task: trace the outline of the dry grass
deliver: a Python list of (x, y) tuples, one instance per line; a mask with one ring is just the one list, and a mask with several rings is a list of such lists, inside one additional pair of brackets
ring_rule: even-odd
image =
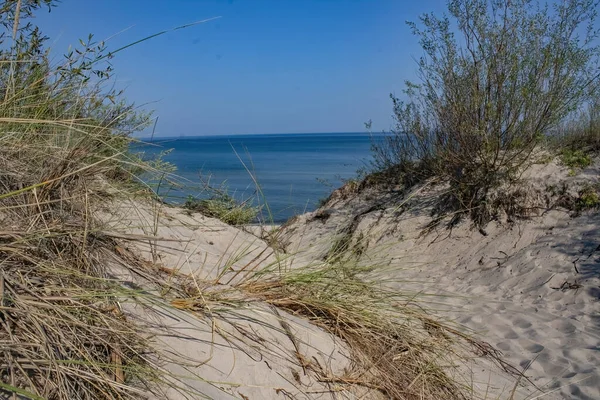
[[(351, 363), (342, 373), (334, 371), (301, 351), (304, 344), (281, 317), (279, 324), (270, 325), (260, 318), (252, 322), (268, 330), (283, 332), (290, 338), (288, 350), (298, 366), (319, 382), (349, 393), (353, 386), (361, 390), (379, 391), (384, 398), (397, 399), (456, 399), (477, 398), (466, 381), (458, 382), (454, 377), (465, 372), (466, 361), (474, 356), (488, 358), (510, 373), (519, 373), (501, 360), (500, 354), (489, 345), (470, 336), (451, 324), (442, 323), (424, 308), (422, 299), (416, 295), (390, 291), (374, 276), (380, 271), (378, 267), (366, 268), (354, 264), (351, 257), (336, 257), (334, 262), (298, 266), (292, 270), (287, 268), (295, 255), (280, 254), (275, 261), (245, 263), (229, 268), (217, 280), (203, 281), (196, 276), (172, 271), (170, 276), (171, 290), (165, 295), (173, 307), (212, 320), (215, 334), (221, 335), (236, 348), (264, 348), (267, 355), (274, 343), (265, 343), (262, 337), (246, 336), (248, 312), (264, 313), (265, 303), (271, 306), (275, 315), (288, 313), (306, 320), (342, 341), (349, 352)], [(161, 223), (180, 226), (180, 222), (167, 219)], [(241, 333), (243, 337), (235, 337), (227, 327)], [(198, 266), (198, 275), (202, 274), (202, 266)]]
[(121, 257), (113, 240), (98, 231), (93, 211), (109, 196), (110, 183), (129, 182), (137, 161), (127, 154), (128, 134), (138, 122), (132, 108), (119, 103), (108, 107), (101, 87), (89, 83), (81, 76), (62, 77), (41, 61), (18, 71), (17, 85), (11, 88), (0, 104), (0, 266), (0, 391), (13, 398), (17, 395), (37, 399), (130, 399), (140, 397), (158, 378), (157, 369), (147, 361), (148, 339), (122, 312), (121, 301), (135, 297), (135, 293), (111, 277), (107, 255), (117, 262)]
[(97, 150), (103, 146), (106, 151), (114, 147), (107, 139), (119, 140), (78, 125), (76, 121), (35, 121), (35, 132), (28, 132), (32, 121), (18, 121), (4, 119), (4, 123), (19, 129), (20, 135), (4, 129), (0, 137), (0, 258), (0, 344), (2, 354), (0, 390), (33, 398), (58, 399), (138, 398), (144, 385), (158, 377), (146, 360), (147, 338), (124, 315), (119, 302), (134, 294), (110, 277), (107, 253), (120, 257), (115, 251), (115, 243), (97, 231), (93, 216), (94, 206), (108, 195), (102, 188), (102, 182), (109, 176), (120, 173), (115, 160), (123, 154), (115, 150), (111, 155), (99, 155)]
[(478, 341), (445, 324), (439, 322), (420, 306), (415, 298), (386, 290), (378, 282), (369, 280), (364, 269), (347, 262), (338, 264), (325, 264), (319, 267), (305, 267), (281, 274), (266, 274), (264, 270), (240, 284), (240, 289), (278, 308), (307, 319), (317, 326), (341, 339), (348, 345), (354, 365), (341, 376), (333, 376), (312, 360), (306, 360), (298, 353), (299, 360), (303, 367), (314, 371), (320, 381), (363, 386), (380, 391), (388, 399), (461, 399), (469, 397), (469, 389), (450, 378), (449, 372), (464, 362), (463, 355), (476, 353), (502, 363), (498, 353), (486, 343)]
[[(7, 5), (0, 11), (7, 22), (1, 26), (12, 30), (12, 39), (4, 34), (0, 70), (0, 280), (0, 397), (43, 399), (130, 399), (144, 397), (164, 378), (164, 372), (147, 357), (152, 350), (149, 336), (127, 317), (122, 305), (127, 301), (139, 302), (140, 293), (125, 286), (110, 274), (114, 264), (126, 264), (131, 268), (143, 268), (143, 264), (119, 248), (113, 239), (99, 230), (94, 213), (114, 191), (113, 185), (141, 190), (133, 173), (153, 169), (128, 153), (131, 133), (143, 129), (149, 122), (149, 116), (124, 100), (111, 81), (111, 66), (105, 62), (109, 56), (103, 42), (94, 42), (92, 37), (66, 56), (62, 65), (51, 65), (43, 36), (29, 20), (45, 2), (19, 2)], [(130, 46), (168, 32), (164, 31), (113, 51), (110, 56)], [(174, 29), (182, 29), (205, 21), (201, 21)]]

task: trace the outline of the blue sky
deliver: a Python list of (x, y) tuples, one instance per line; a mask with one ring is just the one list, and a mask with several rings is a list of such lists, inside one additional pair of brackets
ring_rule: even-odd
[(64, 0), (51, 13), (41, 12), (36, 22), (51, 39), (50, 43), (56, 55), (64, 54), (69, 45), (93, 32), (99, 41), (117, 34), (107, 44), (114, 49), (151, 34), (183, 24), (216, 16), (220, 19), (186, 29), (172, 32), (119, 53), (113, 60), (118, 86), (127, 88), (127, 97), (138, 104), (149, 103), (159, 119), (156, 135), (165, 136), (264, 133), (354, 132), (364, 130), (364, 122), (372, 118), (374, 130), (386, 130), (392, 125), (390, 92), (400, 93), (404, 80), (415, 78), (416, 64), (413, 58), (421, 54), (416, 38), (411, 35), (405, 20), (416, 20), (421, 13), (432, 11), (440, 13), (445, 9), (445, 0), (402, 1), (398, 0), (226, 0), (222, 1), (186, 0)]

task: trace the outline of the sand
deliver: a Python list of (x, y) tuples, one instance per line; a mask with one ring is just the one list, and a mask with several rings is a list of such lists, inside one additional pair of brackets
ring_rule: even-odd
[[(422, 187), (405, 196), (364, 193), (343, 200), (334, 198), (322, 209), (300, 217), (283, 231), (281, 239), (289, 249), (299, 249), (304, 259), (324, 257), (331, 246), (350, 223), (354, 222), (351, 247), (360, 249), (359, 263), (378, 266), (374, 273), (379, 274), (382, 283), (401, 291), (414, 293), (436, 310), (438, 315), (473, 331), (502, 352), (507, 362), (525, 373), (515, 398), (572, 399), (599, 399), (600, 394), (600, 217), (597, 211), (575, 216), (564, 210), (545, 210), (532, 218), (511, 223), (492, 222), (481, 232), (466, 221), (450, 230), (445, 227), (439, 227), (426, 234), (422, 229), (432, 220), (428, 199), (435, 195), (435, 190)], [(568, 170), (554, 162), (547, 165), (536, 165), (525, 179), (541, 188), (548, 184), (566, 183), (575, 190), (585, 184), (598, 183), (599, 171), (597, 163), (571, 178)], [(475, 385), (488, 392), (489, 398), (510, 398), (513, 386), (494, 378), (489, 370), (474, 368)]]
[[(481, 231), (464, 222), (450, 230), (441, 225), (425, 234), (422, 229), (432, 221), (430, 208), (437, 188), (424, 186), (404, 196), (392, 191), (367, 191), (346, 197), (334, 196), (322, 209), (301, 216), (282, 227), (237, 229), (210, 218), (151, 202), (119, 201), (102, 215), (108, 230), (136, 236), (137, 240), (123, 240), (123, 245), (161, 268), (171, 269), (226, 286), (241, 280), (246, 272), (274, 264), (282, 268), (298, 268), (322, 262), (344, 231), (350, 244), (349, 254), (359, 263), (369, 267), (382, 285), (413, 296), (438, 316), (455, 324), (458, 329), (481, 338), (503, 354), (506, 364), (498, 365), (475, 355), (469, 364), (453, 372), (456, 378), (473, 389), (472, 399), (600, 399), (600, 217), (597, 211), (574, 216), (563, 209), (545, 210), (528, 220), (492, 222)], [(340, 373), (351, 366), (348, 349), (339, 339), (299, 318), (242, 296), (237, 307), (197, 311), (174, 309), (167, 304), (153, 304), (144, 309), (131, 306), (128, 311), (155, 336), (165, 370), (178, 375), (185, 386), (177, 390), (164, 385), (163, 399), (201, 398), (199, 392), (213, 398), (264, 399), (383, 398), (379, 392), (370, 389), (326, 384), (310, 371), (304, 371), (295, 352), (316, 362), (329, 374)], [(584, 184), (598, 181), (598, 163), (571, 177), (568, 170), (555, 162), (534, 166), (527, 180), (535, 186), (567, 182), (573, 192)], [(122, 270), (114, 272), (121, 280), (144, 285), (143, 280)], [(523, 372), (523, 378), (514, 377), (516, 372)]]
[[(301, 319), (262, 303), (239, 296), (241, 302), (230, 308), (221, 306), (201, 312), (176, 309), (155, 297), (147, 307), (124, 305), (131, 318), (155, 336), (156, 360), (169, 375), (175, 374), (178, 379), (170, 379), (159, 389), (163, 392), (151, 398), (172, 400), (205, 398), (222, 399), (336, 399), (383, 398), (373, 389), (349, 386), (342, 388), (335, 384), (320, 382), (312, 371), (303, 369), (295, 351), (320, 367), (325, 374), (338, 375), (351, 366), (347, 348), (339, 339)], [(106, 209), (102, 216), (107, 231), (120, 232), (123, 236), (123, 246), (160, 266), (184, 273), (193, 273), (198, 279), (219, 282), (224, 286), (244, 277), (235, 273), (245, 267), (250, 270), (277, 262), (272, 249), (261, 239), (245, 230), (229, 226), (215, 219), (150, 202), (121, 201)], [(128, 285), (148, 287), (148, 282), (122, 268), (115, 267), (114, 275)], [(231, 293), (227, 296), (234, 302), (236, 295)]]

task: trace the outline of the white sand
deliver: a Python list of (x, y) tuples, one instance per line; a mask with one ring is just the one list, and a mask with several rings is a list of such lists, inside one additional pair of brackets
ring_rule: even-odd
[[(527, 369), (525, 375), (532, 384), (523, 379), (516, 398), (571, 399), (600, 399), (600, 216), (597, 211), (573, 218), (565, 211), (549, 211), (530, 220), (510, 224), (490, 223), (485, 230), (485, 235), (464, 222), (450, 231), (442, 226), (423, 236), (421, 231), (431, 220), (427, 197), (436, 193), (422, 187), (412, 200), (391, 195), (386, 203), (373, 207), (383, 196), (368, 193), (346, 200), (332, 200), (324, 209), (303, 216), (285, 229), (282, 240), (291, 251), (299, 250), (303, 259), (317, 259), (323, 257), (349, 221), (356, 221), (352, 240), (353, 246), (362, 250), (361, 263), (380, 266), (376, 269), (383, 283), (400, 291), (418, 294), (443, 316), (471, 329), (503, 353), (506, 360), (520, 370)], [(599, 173), (598, 164), (573, 177), (569, 177), (566, 169), (552, 163), (544, 166), (536, 165), (526, 179), (542, 188), (547, 184), (565, 181), (572, 187), (579, 187), (585, 182), (598, 182)], [(488, 392), (489, 398), (510, 398), (513, 383), (499, 379), (484, 366), (484, 370), (475, 369), (475, 385)]]
[[(325, 374), (338, 375), (351, 365), (345, 345), (337, 338), (303, 320), (259, 302), (248, 301), (231, 307), (221, 307), (200, 312), (180, 311), (154, 297), (147, 309), (129, 304), (124, 306), (139, 325), (145, 326), (149, 334), (156, 335), (156, 347), (161, 355), (157, 361), (171, 374), (175, 374), (178, 378), (168, 380), (177, 388), (171, 388), (166, 383), (157, 399), (197, 399), (203, 396), (216, 399), (336, 399), (383, 398), (376, 390), (357, 387), (341, 387), (335, 384), (319, 382), (313, 372), (303, 369), (296, 355), (296, 346), (303, 357), (319, 366)], [(254, 235), (198, 214), (188, 215), (184, 210), (137, 202), (120, 202), (103, 216), (107, 230), (120, 232), (126, 235), (149, 236), (148, 240), (122, 241), (124, 245), (150, 260), (156, 256), (158, 265), (209, 280), (220, 278), (220, 283), (235, 282), (243, 277), (235, 273), (244, 268), (251, 270), (277, 262), (273, 252), (264, 241)], [(144, 286), (147, 282), (121, 268), (115, 268), (115, 275), (124, 282)], [(291, 331), (295, 342), (288, 336)], [(151, 250), (156, 243), (157, 252)]]
[[(483, 234), (465, 222), (450, 230), (440, 226), (424, 236), (421, 229), (431, 221), (430, 207), (437, 190), (425, 187), (408, 196), (365, 192), (358, 196), (330, 201), (325, 208), (302, 216), (279, 230), (279, 245), (288, 250), (286, 255), (277, 254), (261, 237), (266, 231), (240, 230), (210, 218), (151, 203), (121, 203), (104, 215), (108, 230), (137, 235), (145, 239), (121, 242), (157, 265), (227, 285), (241, 280), (246, 272), (269, 266), (294, 268), (321, 261), (339, 237), (340, 230), (352, 224), (351, 248), (360, 250), (357, 262), (376, 267), (373, 272), (384, 285), (417, 297), (417, 301), (435, 310), (440, 317), (456, 322), (458, 328), (477, 335), (502, 352), (508, 363), (526, 374), (512, 394), (516, 378), (484, 358), (474, 356), (470, 367), (457, 370), (456, 377), (474, 389), (473, 399), (600, 399), (600, 215), (587, 213), (574, 218), (564, 211), (548, 211), (530, 220), (510, 224), (490, 223)], [(182, 311), (159, 302), (144, 310), (128, 306), (131, 314), (154, 335), (166, 370), (177, 374), (187, 387), (168, 390), (158, 398), (199, 398), (199, 392), (212, 398), (277, 399), (359, 398), (372, 399), (384, 398), (377, 391), (321, 383), (311, 371), (304, 372), (295, 354), (297, 346), (304, 359), (314, 360), (329, 374), (339, 373), (351, 365), (345, 345), (333, 336), (289, 314), (240, 296), (243, 302), (229, 308)], [(553, 164), (533, 167), (527, 180), (540, 186), (565, 181), (575, 189), (586, 182), (598, 181), (598, 166), (570, 178), (566, 169)], [(118, 269), (118, 278), (144, 285), (143, 279)], [(285, 327), (297, 338), (295, 345)]]

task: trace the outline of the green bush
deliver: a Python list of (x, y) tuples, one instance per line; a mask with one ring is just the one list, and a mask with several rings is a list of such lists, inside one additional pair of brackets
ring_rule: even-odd
[(582, 210), (595, 208), (600, 205), (600, 197), (598, 191), (599, 189), (597, 185), (596, 186), (590, 185), (586, 185), (579, 193), (579, 197), (577, 201), (577, 210)]
[(450, 191), (441, 213), (467, 211), (478, 226), (488, 222), (488, 212), (480, 214), (493, 190), (516, 179), (532, 161), (531, 153), (548, 133), (589, 100), (591, 94), (598, 85), (600, 50), (597, 31), (585, 28), (596, 22), (596, 2), (592, 0), (570, 0), (541, 5), (531, 0), (453, 0), (448, 3), (449, 18), (427, 14), (420, 18), (421, 25), (409, 23), (425, 53), (418, 61), (420, 83), (407, 82), (403, 100), (392, 95), (396, 125), (392, 135), (382, 142), (374, 144), (375, 166), (380, 170), (396, 169), (407, 186), (434, 176), (450, 183)]
[(561, 155), (561, 160), (564, 165), (573, 169), (578, 168), (584, 168), (588, 166), (592, 163), (591, 157), (587, 154), (580, 150), (574, 150), (567, 148), (562, 150)]
[(584, 110), (574, 113), (568, 118), (553, 132), (549, 139), (552, 147), (559, 152), (578, 152), (585, 155), (594, 154), (600, 152), (600, 96), (595, 92), (594, 97)]

